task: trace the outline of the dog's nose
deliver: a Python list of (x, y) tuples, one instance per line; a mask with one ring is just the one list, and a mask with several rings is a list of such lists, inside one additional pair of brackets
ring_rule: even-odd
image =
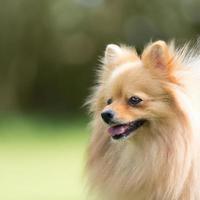
[(111, 110), (107, 110), (101, 113), (102, 118), (106, 123), (110, 124), (112, 121), (114, 117), (114, 112)]

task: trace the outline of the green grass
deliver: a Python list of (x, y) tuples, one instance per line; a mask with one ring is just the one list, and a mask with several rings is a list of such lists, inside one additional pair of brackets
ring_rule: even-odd
[(0, 199), (3, 200), (82, 200), (86, 199), (86, 193), (84, 189), (84, 182), (82, 178), (84, 162), (84, 156), (88, 135), (85, 122), (76, 121), (68, 123), (60, 122), (62, 123), (45, 120), (36, 119), (38, 120), (21, 118), (15, 119), (1, 119), (0, 124)]

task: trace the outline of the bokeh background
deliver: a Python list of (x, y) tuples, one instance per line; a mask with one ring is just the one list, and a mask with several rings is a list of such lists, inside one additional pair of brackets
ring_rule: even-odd
[(151, 40), (162, 39), (167, 40), (175, 38), (180, 43), (189, 40), (196, 40), (200, 31), (200, 0), (168, 0), (164, 1), (156, 0), (33, 0), (0, 0), (0, 11), (0, 146), (0, 199), (5, 200), (80, 200), (87, 199), (87, 195), (82, 178), (84, 163), (84, 154), (90, 134), (87, 127), (88, 118), (86, 110), (82, 105), (89, 92), (88, 88), (92, 85), (95, 69), (99, 63), (99, 56), (103, 55), (106, 44), (111, 43), (123, 43), (137, 47), (139, 53), (145, 44)]

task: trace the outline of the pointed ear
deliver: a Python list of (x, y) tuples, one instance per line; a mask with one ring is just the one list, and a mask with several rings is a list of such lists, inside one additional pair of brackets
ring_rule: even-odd
[(110, 64), (116, 61), (116, 59), (120, 58), (118, 57), (121, 56), (123, 52), (120, 46), (114, 44), (110, 44), (108, 45), (107, 46), (105, 52), (104, 60), (105, 64)]
[(157, 41), (152, 44), (145, 49), (142, 55), (142, 61), (144, 64), (144, 66), (152, 70), (159, 72), (167, 73), (170, 71), (171, 71), (173, 63), (171, 62), (172, 60), (172, 56), (170, 55), (170, 51), (167, 45), (164, 41)]

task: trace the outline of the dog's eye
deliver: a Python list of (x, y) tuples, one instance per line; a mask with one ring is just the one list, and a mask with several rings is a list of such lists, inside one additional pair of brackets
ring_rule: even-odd
[(139, 104), (139, 103), (143, 101), (142, 99), (136, 96), (131, 96), (133, 97), (130, 97), (128, 101), (129, 105), (135, 106)]
[(111, 98), (107, 100), (107, 105), (111, 104), (112, 102), (112, 98)]

